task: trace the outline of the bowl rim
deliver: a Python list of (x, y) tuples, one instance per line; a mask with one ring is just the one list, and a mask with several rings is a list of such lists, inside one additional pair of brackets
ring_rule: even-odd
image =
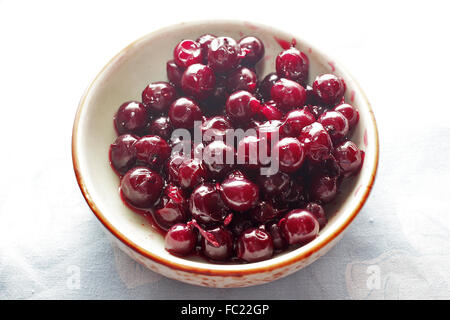
[[(366, 201), (373, 187), (375, 180), (379, 162), (379, 137), (378, 130), (374, 114), (371, 106), (364, 92), (359, 84), (351, 74), (337, 61), (333, 59), (334, 64), (348, 77), (353, 81), (357, 88), (362, 99), (366, 103), (370, 116), (371, 123), (373, 127), (375, 148), (374, 161), (374, 167), (372, 168), (370, 178), (363, 193), (358, 196), (360, 198), (358, 203), (348, 217), (330, 233), (305, 250), (294, 249), (293, 253), (298, 250), (299, 252), (288, 259), (270, 263), (271, 260), (266, 260), (264, 265), (257, 263), (252, 263), (246, 264), (246, 270), (230, 270), (212, 269), (207, 267), (208, 263), (204, 263), (205, 267), (192, 266), (168, 260), (143, 248), (132, 241), (111, 224), (103, 214), (97, 207), (85, 185), (82, 174), (79, 168), (79, 164), (77, 147), (78, 127), (81, 114), (85, 104), (86, 99), (94, 85), (107, 68), (111, 66), (117, 59), (131, 48), (148, 37), (167, 30), (181, 26), (213, 23), (215, 24), (238, 23), (251, 26), (265, 28), (270, 28), (275, 32), (284, 32), (283, 30), (266, 25), (245, 20), (221, 19), (223, 20), (196, 20), (169, 25), (155, 30), (139, 38), (128, 45), (111, 58), (107, 63), (98, 73), (84, 92), (81, 98), (77, 109), (72, 132), (72, 159), (75, 176), (80, 189), (83, 196), (91, 210), (97, 218), (110, 233), (128, 247), (137, 253), (155, 262), (175, 270), (198, 274), (221, 276), (239, 276), (267, 272), (280, 268), (289, 266), (317, 252), (326, 246), (339, 236), (343, 232), (359, 213)], [(295, 39), (307, 46), (325, 58), (330, 58), (320, 50), (313, 46), (302, 38), (295, 35)]]

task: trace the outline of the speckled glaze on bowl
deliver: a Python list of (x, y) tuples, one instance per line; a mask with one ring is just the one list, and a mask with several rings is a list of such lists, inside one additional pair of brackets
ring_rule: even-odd
[[(300, 38), (272, 27), (241, 21), (199, 21), (179, 24), (155, 31), (132, 43), (113, 58), (100, 72), (88, 88), (80, 102), (73, 127), (72, 148), (73, 165), (79, 186), (89, 206), (119, 247), (131, 257), (149, 269), (168, 277), (192, 284), (211, 287), (241, 287), (262, 284), (288, 275), (310, 264), (331, 249), (342, 236), (344, 231), (356, 216), (367, 199), (374, 182), (378, 164), (379, 144), (376, 124), (373, 112), (363, 92), (353, 78), (338, 64)], [(295, 39), (296, 47), (305, 52), (310, 60), (310, 84), (317, 74), (332, 72), (344, 78), (347, 87), (346, 100), (359, 108), (360, 121), (350, 138), (366, 152), (364, 164), (360, 173), (355, 179), (344, 184), (340, 196), (327, 208), (332, 214), (327, 225), (316, 239), (303, 247), (281, 253), (266, 261), (246, 264), (213, 264), (197, 258), (182, 259), (165, 252), (163, 237), (157, 232), (141, 217), (133, 212), (122, 203), (118, 193), (119, 179), (109, 165), (108, 152), (109, 146), (116, 138), (112, 120), (114, 114), (121, 103), (128, 100), (140, 100), (141, 91), (150, 82), (166, 80), (165, 62), (171, 58), (174, 46), (182, 39), (194, 39), (205, 33), (230, 36), (239, 39), (247, 34), (259, 37), (265, 43), (266, 55), (257, 67), (260, 77), (275, 70), (275, 57), (282, 49), (279, 43), (290, 42)]]

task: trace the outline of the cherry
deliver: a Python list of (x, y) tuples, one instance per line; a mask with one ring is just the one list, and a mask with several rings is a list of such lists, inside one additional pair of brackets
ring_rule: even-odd
[(217, 228), (208, 231), (214, 238), (217, 241), (218, 245), (217, 247), (206, 238), (202, 237), (201, 246), (202, 253), (207, 257), (213, 260), (219, 261), (223, 261), (228, 259), (232, 256), (234, 249), (234, 241), (232, 233), (222, 227), (215, 227)]
[(121, 180), (120, 188), (123, 195), (127, 202), (136, 207), (141, 208), (149, 208), (158, 200), (161, 194), (164, 182), (160, 175), (153, 171), (145, 167), (135, 167), (127, 172)]
[(248, 262), (255, 262), (265, 260), (270, 258), (273, 254), (274, 247), (272, 238), (269, 233), (263, 230), (256, 228), (250, 228), (241, 234), (238, 239), (236, 244), (237, 248), (237, 257)]
[(161, 166), (169, 157), (171, 153), (171, 149), (167, 142), (159, 136), (155, 135), (147, 135), (142, 137), (135, 143), (136, 155), (138, 160), (155, 168)]
[(319, 230), (319, 223), (315, 217), (309, 212), (305, 210), (301, 209), (296, 209), (289, 212), (280, 222), (280, 227), (283, 237), (290, 245), (295, 244), (305, 245), (313, 240), (317, 237)]
[(237, 163), (241, 165), (245, 168), (251, 170), (255, 170), (260, 167), (259, 154), (259, 145), (262, 141), (258, 137), (249, 135), (251, 136), (246, 136), (239, 141), (237, 152)]
[(332, 201), (336, 197), (337, 193), (337, 177), (330, 176), (325, 174), (315, 174), (311, 179), (309, 190), (309, 195), (311, 199), (323, 203), (327, 203)]
[(335, 149), (333, 153), (339, 166), (342, 170), (345, 177), (347, 177), (359, 171), (362, 165), (364, 157), (364, 153), (356, 145), (356, 144), (351, 141), (345, 141), (338, 145)]
[(271, 98), (276, 102), (279, 107), (285, 111), (288, 111), (294, 108), (301, 107), (305, 104), (306, 98), (306, 92), (304, 88), (299, 84), (291, 80), (286, 79), (282, 78), (273, 85), (271, 89)]
[(203, 100), (207, 98), (213, 92), (215, 85), (215, 76), (213, 70), (209, 67), (205, 65), (201, 64), (191, 64), (185, 71), (182, 76), (181, 82), (182, 90), (187, 94), (193, 97), (198, 100)]
[(271, 235), (273, 242), (274, 248), (278, 250), (279, 250), (283, 249), (287, 247), (287, 243), (285, 239), (283, 237), (281, 233), (280, 227), (278, 225), (278, 221), (269, 221), (269, 222), (265, 224), (265, 230)]
[(314, 202), (309, 202), (305, 208), (305, 210), (311, 213), (317, 220), (319, 224), (319, 228), (322, 229), (326, 224), (328, 220), (323, 207), (319, 204)]
[(279, 197), (285, 198), (289, 194), (291, 185), (292, 185), (292, 181), (288, 174), (282, 172), (278, 172), (275, 174), (267, 176), (263, 175), (259, 176), (257, 179), (258, 184), (266, 200), (272, 200), (275, 198), (281, 198)]
[(125, 174), (136, 162), (136, 150), (134, 146), (137, 141), (138, 141), (139, 137), (134, 135), (129, 134), (125, 134), (118, 137), (115, 141), (110, 147), (110, 162), (113, 168), (121, 175)]
[(253, 219), (259, 222), (264, 223), (270, 220), (275, 218), (279, 213), (277, 209), (273, 207), (271, 203), (266, 201), (262, 201), (254, 208), (250, 211), (250, 214)]
[(303, 144), (307, 157), (314, 161), (321, 161), (326, 159), (330, 156), (333, 146), (332, 141), (330, 136), (323, 126), (319, 122), (315, 122), (310, 125), (303, 128), (299, 137), (300, 142)]
[(205, 166), (208, 170), (211, 177), (215, 178), (222, 177), (227, 173), (231, 171), (235, 163), (235, 149), (224, 142), (220, 140), (217, 140), (212, 142), (205, 147), (203, 151), (203, 162)]
[(324, 106), (331, 107), (341, 101), (344, 95), (345, 91), (345, 85), (344, 80), (332, 74), (325, 74), (317, 77), (313, 84), (313, 89), (315, 93), (319, 100)]
[(226, 206), (214, 184), (210, 183), (203, 183), (196, 188), (191, 194), (189, 201), (189, 208), (192, 215), (198, 222), (204, 225), (212, 225), (215, 223), (222, 222), (225, 218), (230, 212), (230, 209)]
[(299, 140), (291, 137), (287, 137), (280, 140), (275, 144), (274, 149), (276, 151), (275, 155), (275, 161), (279, 161), (279, 165), (281, 170), (285, 172), (290, 173), (297, 171), (303, 163), (304, 159), (304, 153), (303, 148)]
[(129, 101), (122, 104), (119, 108), (115, 116), (115, 126), (119, 134), (129, 133), (133, 133), (138, 134), (145, 128), (148, 123), (148, 116), (147, 111), (145, 107), (142, 103), (135, 101)]
[(276, 61), (276, 70), (278, 75), (282, 78), (286, 78), (292, 80), (301, 84), (305, 84), (307, 82), (309, 70), (309, 61), (308, 57), (304, 53), (293, 47), (283, 51), (277, 56)]
[(248, 36), (239, 40), (238, 44), (244, 56), (242, 59), (242, 64), (248, 66), (254, 66), (257, 62), (261, 60), (264, 55), (265, 51), (264, 45), (262, 41), (256, 37), (252, 36)]
[(228, 129), (232, 129), (232, 126), (230, 122), (226, 117), (222, 116), (217, 116), (213, 117), (204, 119), (200, 128), (203, 138), (203, 142), (210, 142), (218, 139), (223, 141), (225, 139), (226, 133)]
[(188, 159), (182, 162), (178, 167), (178, 177), (179, 185), (183, 188), (188, 189), (192, 189), (197, 185), (201, 183), (206, 179), (207, 173), (201, 161), (196, 159)]
[[(271, 121), (266, 121), (261, 124), (257, 127), (257, 133), (258, 137), (262, 140), (261, 146), (265, 147), (264, 143), (265, 143), (269, 150), (270, 150), (272, 142), (272, 140), (274, 144), (278, 141), (280, 133), (280, 127), (282, 123), (281, 121), (275, 120), (269, 120)], [(270, 151), (267, 154), (270, 155)]]
[(142, 95), (142, 101), (144, 105), (148, 108), (151, 113), (156, 113), (167, 112), (171, 104), (176, 98), (177, 95), (175, 87), (170, 84), (166, 82), (154, 82), (156, 83), (151, 83), (143, 90)]
[(307, 108), (301, 109), (295, 109), (291, 111), (285, 115), (283, 123), (280, 127), (280, 136), (297, 137), (300, 135), (302, 129), (307, 126), (315, 122), (315, 118), (312, 113), (311, 114)]
[(200, 46), (202, 50), (202, 53), (204, 62), (207, 62), (207, 57), (210, 44), (216, 37), (215, 35), (209, 34), (204, 34), (196, 39), (196, 41)]
[(202, 49), (198, 43), (192, 40), (182, 40), (174, 49), (173, 56), (174, 54), (174, 60), (177, 65), (183, 68), (186, 68), (191, 65), (198, 63), (202, 63), (203, 56), (202, 53)]
[(178, 223), (171, 227), (168, 231), (165, 236), (165, 249), (169, 252), (176, 255), (184, 256), (192, 253), (194, 249), (197, 242), (197, 231), (192, 227), (186, 224), (182, 223)]
[(270, 100), (263, 104), (259, 111), (259, 113), (263, 116), (265, 120), (280, 120), (283, 118), (283, 114), (279, 109), (277, 104), (272, 100)]
[(257, 86), (257, 77), (256, 73), (252, 70), (246, 67), (240, 67), (228, 75), (226, 83), (227, 89), (230, 94), (236, 91), (243, 90), (247, 91), (251, 93), (255, 93)]
[(164, 190), (163, 194), (152, 215), (155, 221), (162, 229), (166, 231), (175, 224), (185, 222), (189, 215), (187, 206), (187, 202), (181, 189), (173, 185), (168, 185)]
[(341, 114), (345, 116), (348, 121), (349, 128), (350, 130), (354, 127), (355, 127), (359, 120), (359, 114), (356, 108), (349, 104), (343, 104), (337, 105), (333, 110), (340, 112)]
[(259, 91), (262, 96), (264, 100), (269, 100), (271, 97), (271, 90), (272, 86), (281, 78), (275, 73), (268, 73), (270, 74), (266, 75), (259, 85)]
[(149, 133), (153, 135), (157, 135), (167, 140), (170, 139), (173, 129), (170, 123), (170, 121), (168, 117), (163, 116), (153, 120), (150, 124), (149, 128), (148, 129)]
[(334, 142), (337, 142), (343, 139), (347, 134), (349, 130), (348, 120), (344, 115), (337, 111), (327, 111), (322, 114), (318, 120), (318, 122), (322, 124)]
[(229, 37), (217, 37), (211, 41), (208, 51), (208, 65), (213, 68), (215, 72), (224, 73), (228, 72), (237, 67), (240, 61), (240, 49), (238, 45), (234, 39)]
[(261, 105), (259, 101), (250, 93), (246, 91), (237, 91), (229, 96), (226, 102), (226, 111), (229, 117), (232, 121), (236, 123), (241, 124), (248, 122), (258, 111)]
[(174, 60), (171, 60), (166, 63), (166, 70), (168, 79), (171, 84), (178, 88), (182, 87), (181, 86), (181, 79), (184, 72), (184, 68), (181, 67), (176, 64)]
[(194, 122), (202, 120), (202, 112), (200, 108), (193, 100), (186, 98), (182, 97), (174, 101), (170, 107), (169, 112), (169, 117), (170, 121), (175, 128), (181, 128), (190, 129), (194, 127)]
[(220, 185), (219, 190), (223, 200), (227, 206), (233, 210), (240, 212), (244, 212), (249, 210), (256, 206), (258, 202), (259, 198), (259, 189), (257, 185), (251, 181), (246, 178), (242, 173), (238, 172), (232, 172)]

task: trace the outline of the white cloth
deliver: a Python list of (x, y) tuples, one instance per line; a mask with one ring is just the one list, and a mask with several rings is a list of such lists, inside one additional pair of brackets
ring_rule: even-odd
[[(360, 1), (289, 2), (286, 6), (295, 8), (287, 11), (282, 2), (243, 2), (213, 11), (214, 2), (189, 8), (166, 3), (126, 1), (119, 6), (106, 1), (88, 2), (31, 1), (25, 5), (14, 1), (0, 1), (0, 84), (2, 112), (0, 166), (2, 173), (0, 180), (0, 299), (117, 299), (122, 298), (167, 299), (193, 298), (200, 299), (266, 299), (275, 298), (298, 299), (363, 299), (450, 298), (450, 217), (449, 213), (450, 149), (450, 104), (449, 100), (450, 46), (446, 39), (450, 24), (444, 2), (408, 2), (407, 13), (400, 2), (382, 1), (371, 7)], [(170, 280), (142, 268), (109, 243), (100, 225), (82, 198), (72, 170), (70, 145), (72, 124), (79, 99), (85, 88), (108, 59), (134, 39), (159, 27), (184, 20), (206, 18), (248, 18), (299, 34), (342, 62), (358, 80), (371, 101), (379, 125), (381, 148), (379, 173), (370, 198), (341, 241), (326, 255), (308, 267), (284, 279), (257, 287), (234, 289), (201, 288)]]

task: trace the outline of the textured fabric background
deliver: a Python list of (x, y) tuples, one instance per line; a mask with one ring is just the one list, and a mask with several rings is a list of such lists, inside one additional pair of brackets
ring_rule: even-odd
[[(29, 2), (0, 0), (0, 90), (1, 94), (0, 201), (0, 299), (177, 299), (202, 298), (265, 299), (275, 298), (298, 299), (409, 299), (450, 298), (450, 218), (449, 214), (450, 148), (450, 46), (447, 34), (450, 24), (444, 1), (380, 1), (371, 4), (361, 1), (226, 1), (227, 5), (217, 1), (203, 1), (194, 6), (183, 6), (183, 2), (115, 1)], [(379, 127), (381, 148), (379, 172), (372, 195), (341, 241), (327, 255), (308, 267), (286, 278), (262, 286), (239, 289), (211, 289), (192, 286), (164, 278), (139, 266), (109, 243), (100, 225), (82, 198), (72, 170), (70, 143), (73, 120), (81, 94), (103, 65), (116, 53), (133, 40), (159, 27), (181, 21), (208, 18), (246, 19), (274, 25), (298, 34), (342, 62), (361, 84), (373, 106)]]

